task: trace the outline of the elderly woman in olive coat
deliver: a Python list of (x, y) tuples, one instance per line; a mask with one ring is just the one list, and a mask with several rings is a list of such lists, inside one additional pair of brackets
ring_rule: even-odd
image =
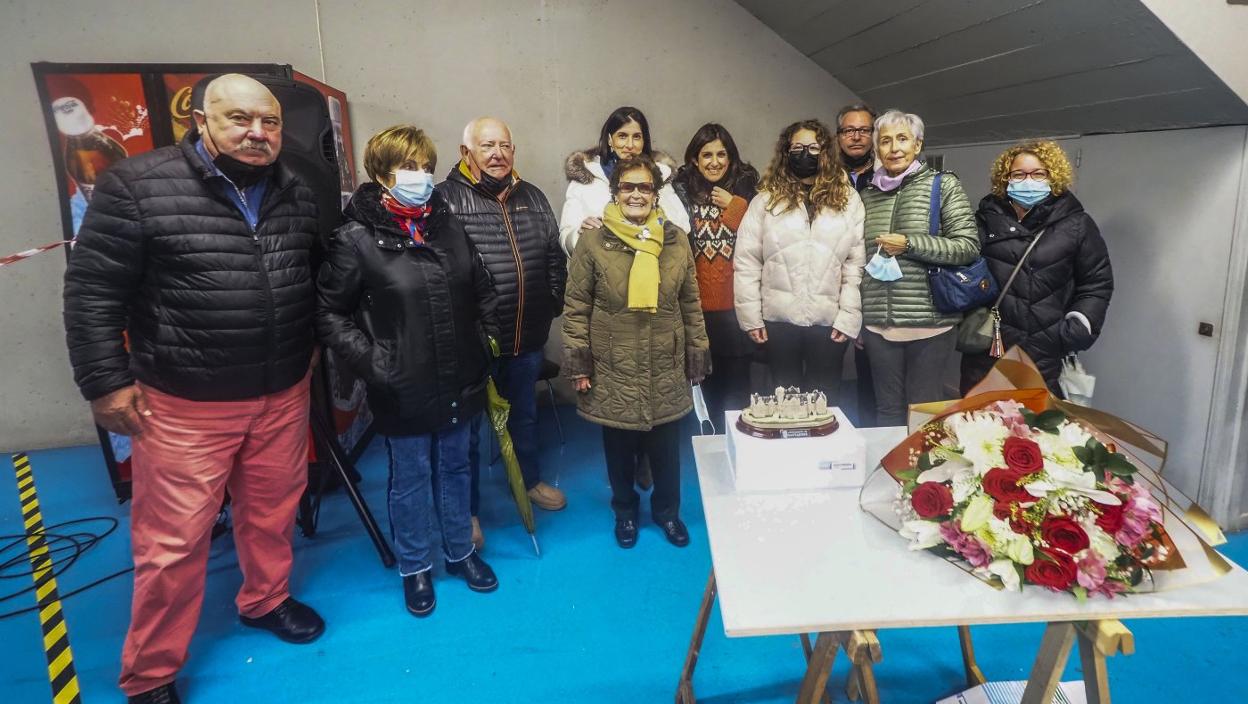
[(639, 450), (650, 458), (654, 481), (650, 514), (672, 544), (682, 547), (690, 542), (687, 530), (679, 517), (680, 419), (692, 409), (690, 382), (699, 383), (709, 369), (709, 345), (700, 304), (694, 263), (685, 233), (669, 221), (656, 203), (663, 178), (652, 160), (642, 155), (619, 162), (609, 180), (613, 199), (604, 211), (602, 227), (582, 233), (570, 261), (564, 313), (564, 371), (578, 390), (578, 413), (603, 427), (604, 450), (616, 519), (615, 534), (620, 547), (631, 548), (637, 540), (639, 497), (633, 486), (635, 458)]

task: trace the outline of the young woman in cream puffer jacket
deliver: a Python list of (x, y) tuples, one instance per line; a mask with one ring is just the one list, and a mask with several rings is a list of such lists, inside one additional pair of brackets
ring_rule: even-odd
[(839, 390), (843, 354), (858, 334), (862, 321), (860, 287), (865, 259), (863, 236), (864, 212), (862, 201), (843, 175), (830, 129), (816, 121), (802, 121), (789, 126), (781, 135), (761, 190), (753, 199), (739, 227), (734, 258), (734, 304), (739, 324), (757, 342), (764, 343), (774, 381), (780, 385), (822, 390), (834, 404)]

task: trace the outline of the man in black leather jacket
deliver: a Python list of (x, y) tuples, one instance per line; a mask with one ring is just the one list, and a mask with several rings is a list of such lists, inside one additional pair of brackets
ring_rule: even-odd
[[(460, 149), (461, 159), (437, 188), (481, 255), (499, 296), (498, 315), (502, 327), (499, 343), (502, 353), (495, 376), (501, 395), (512, 404), (508, 425), (531, 501), (541, 509), (560, 510), (567, 504), (562, 492), (541, 480), (538, 456), (535, 388), (544, 360), (543, 350), (553, 319), (561, 313), (566, 275), (566, 257), (559, 246), (557, 219), (543, 193), (534, 185), (520, 179), (513, 167), (515, 148), (508, 125), (497, 119), (485, 117), (473, 120), (465, 128)], [(474, 526), (474, 540), (482, 540), (477, 519), (479, 472), (474, 431), (472, 448), (473, 484), (471, 504)]]
[(211, 81), (195, 114), (196, 126), (181, 143), (124, 160), (102, 173), (64, 276), (64, 320), (75, 379), (100, 427), (133, 437), (132, 547), (135, 575), (131, 622), (123, 652), (120, 685), (132, 702), (178, 702), (174, 680), (184, 661), (201, 610), (211, 531), (228, 486), (232, 500), (236, 545), (244, 580), (236, 601), (243, 624), (268, 630), (287, 642), (306, 643), (321, 635), (325, 624), (313, 610), (290, 597), (291, 530), (307, 471), (309, 370), (313, 356), (314, 301), (310, 260), (318, 236), (315, 193), (277, 161), (282, 145), (282, 107), (265, 85), (233, 73)]

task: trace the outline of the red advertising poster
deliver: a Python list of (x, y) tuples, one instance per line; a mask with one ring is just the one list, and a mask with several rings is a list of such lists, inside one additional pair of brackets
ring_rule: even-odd
[(148, 109), (141, 76), (135, 73), (44, 74), (44, 87), (48, 102), (44, 109), (52, 115), (59, 138), (59, 147), (54, 147), (54, 158), (57, 168), (63, 171), (66, 190), (62, 195), (68, 202), (72, 220), (72, 234), (76, 236), (99, 175), (112, 164), (125, 158), (154, 148)]
[(162, 76), (168, 101), (168, 106), (174, 142), (177, 143), (181, 141), (186, 132), (194, 128), (194, 120), (192, 115), (191, 96), (193, 86), (202, 78), (211, 74), (201, 73), (167, 73)]

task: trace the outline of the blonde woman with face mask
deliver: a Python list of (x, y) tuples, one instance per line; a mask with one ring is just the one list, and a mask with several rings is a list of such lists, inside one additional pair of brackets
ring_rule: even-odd
[(363, 161), (371, 181), (359, 187), (345, 210), (346, 222), (335, 233), (318, 279), (317, 333), (326, 346), (365, 381), (376, 428), (386, 439), (390, 467), (389, 510), (407, 611), (416, 616), (429, 616), (436, 606), (432, 577), (435, 564), (432, 517), (440, 522), (445, 573), (463, 578), (474, 592), (496, 590), (499, 581), (473, 546), (469, 504), (470, 482), (468, 446), (471, 422), (485, 409), (487, 372), (493, 357), (492, 344), (499, 332), (496, 296), (485, 269), (458, 221), (431, 185), (437, 155), (429, 138), (415, 126), (401, 125), (383, 130), (368, 141)]

